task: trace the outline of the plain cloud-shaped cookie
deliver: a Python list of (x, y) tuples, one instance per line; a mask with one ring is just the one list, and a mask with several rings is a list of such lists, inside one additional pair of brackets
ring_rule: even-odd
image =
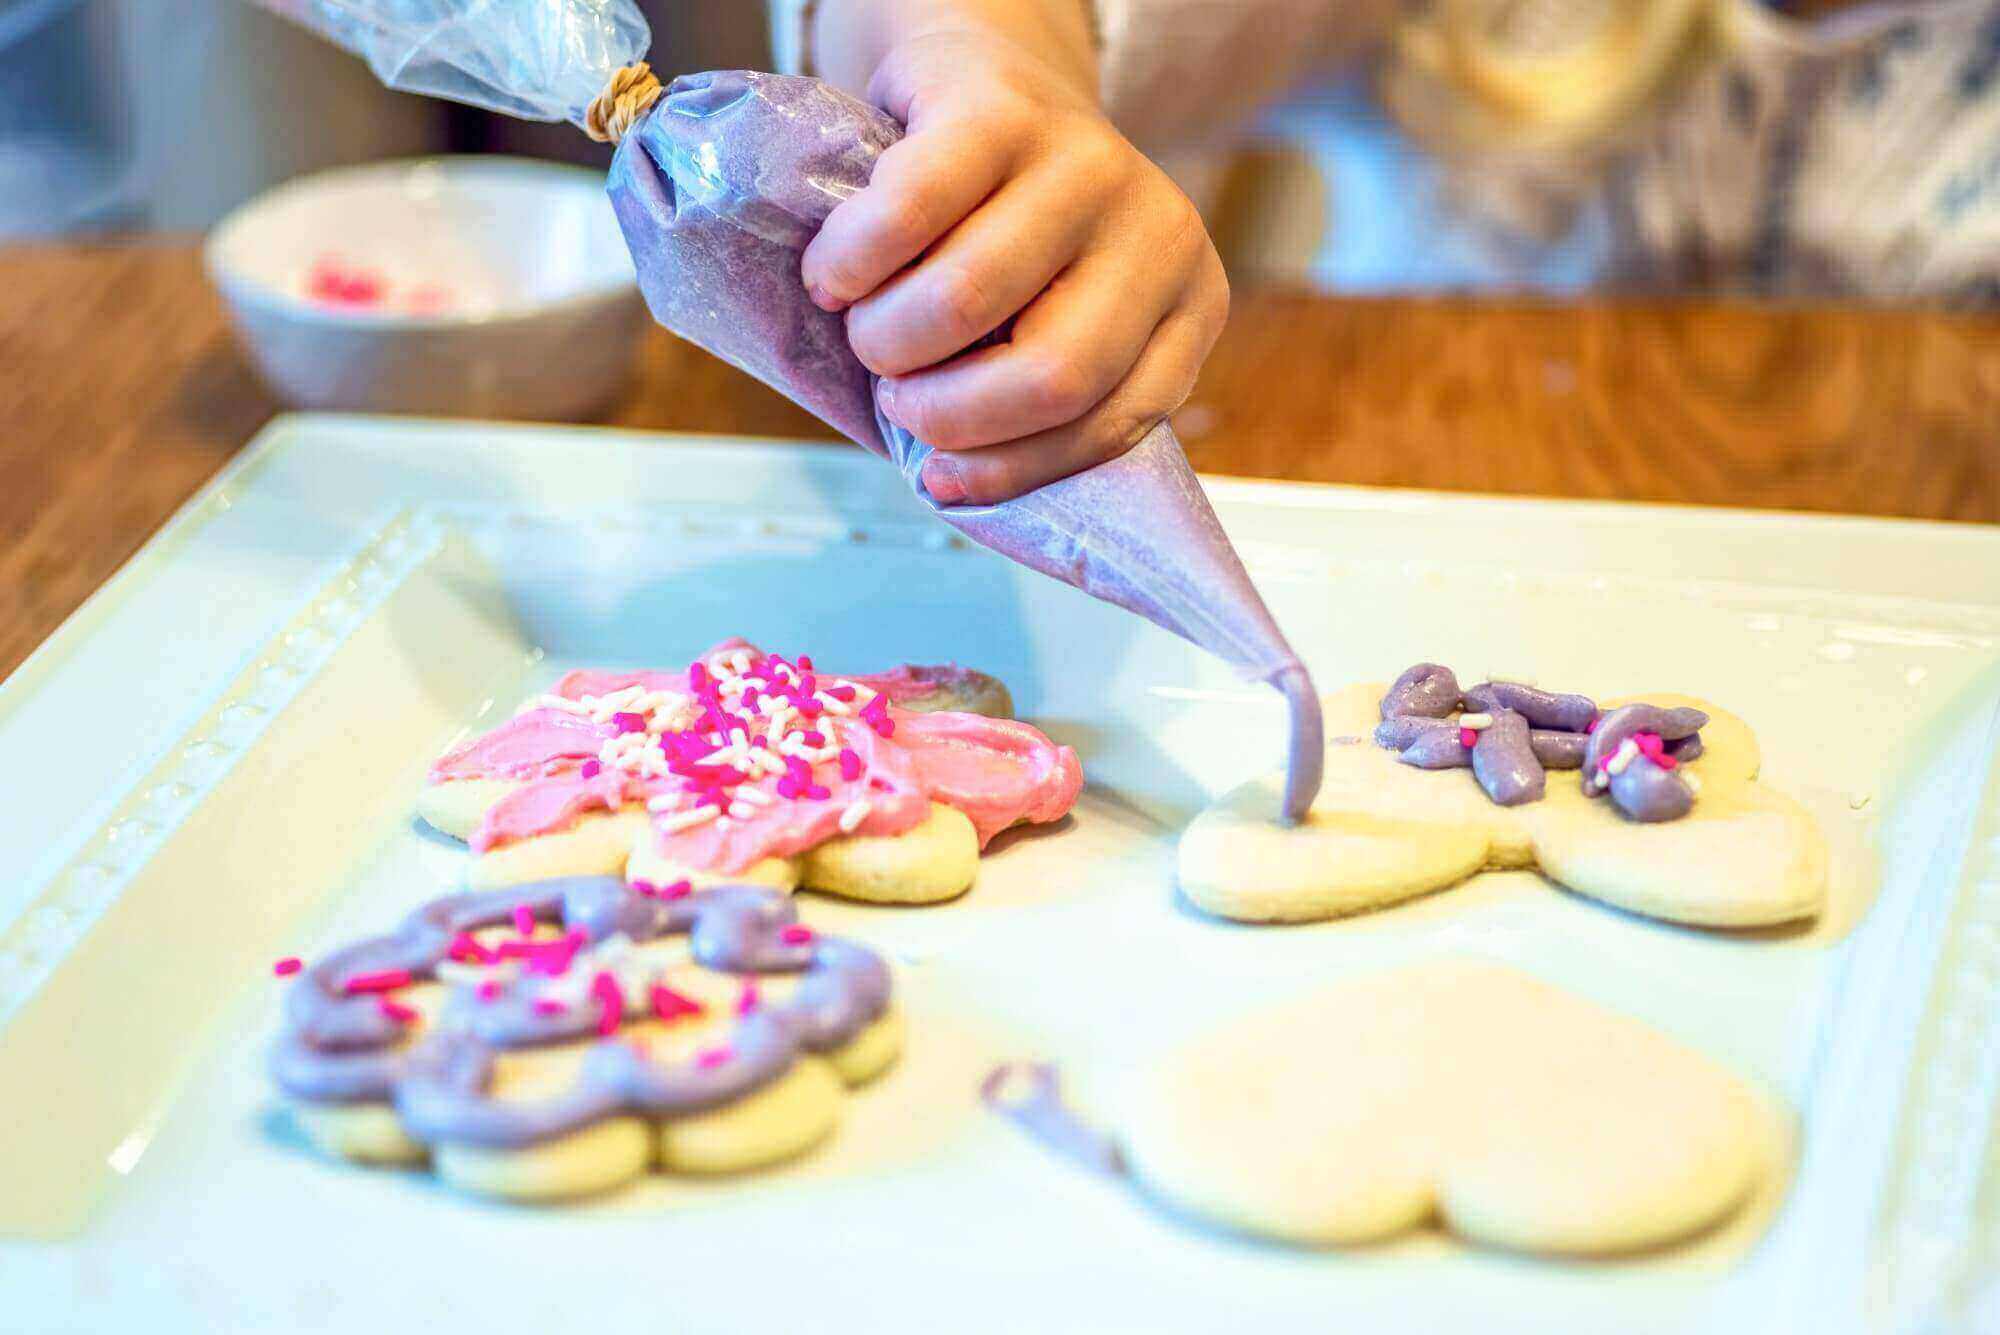
[(1567, 1254), (1609, 1254), (1663, 1244), (1698, 1232), (1736, 1211), (1771, 1170), (1766, 1104), (1749, 1086), (1710, 1059), (1635, 1021), (1500, 965), (1449, 959), (1352, 980), (1226, 1024), (1140, 1072), (1124, 1140), (1125, 1163), (1153, 1192), (1177, 1208), (1238, 1231), (1308, 1246), (1384, 1240), (1435, 1220), (1467, 1241), (1506, 1249)]
[(1371, 740), (1383, 687), (1363, 684), (1326, 698), (1328, 746), (1324, 782), (1307, 820), (1290, 828), (1273, 824), (1277, 778), (1256, 780), (1224, 796), (1189, 824), (1179, 848), (1179, 884), (1192, 903), (1221, 917), (1264, 922), (1319, 920), (1385, 906), (1455, 884), (1483, 869), (1532, 867), (1580, 894), (1663, 920), (1713, 927), (1755, 927), (1812, 917), (1824, 906), (1827, 852), (1816, 823), (1797, 802), (1757, 781), (1760, 759), (1755, 737), (1743, 720), (1702, 700), (1674, 694), (1647, 694), (1645, 701), (1665, 706), (1691, 705), (1708, 713), (1703, 755), (1685, 765), (1702, 785), (1692, 813), (1682, 819), (1645, 825), (1624, 818), (1607, 800), (1585, 797), (1575, 772), (1551, 772), (1544, 800), (1510, 808), (1490, 802), (1469, 769), (1421, 770)]

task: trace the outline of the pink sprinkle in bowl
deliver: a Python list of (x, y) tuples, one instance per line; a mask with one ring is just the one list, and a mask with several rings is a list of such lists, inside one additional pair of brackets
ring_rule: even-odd
[(610, 408), (628, 379), (646, 317), (633, 269), (598, 172), (508, 156), (459, 156), (393, 161), (328, 171), (293, 180), (240, 207), (211, 231), (204, 253), (207, 272), (229, 308), (237, 334), (258, 373), (279, 397), (313, 409), (551, 420), (589, 418)]

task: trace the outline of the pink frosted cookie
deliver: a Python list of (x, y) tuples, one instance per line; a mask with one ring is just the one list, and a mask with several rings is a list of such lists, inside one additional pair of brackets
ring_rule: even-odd
[(1083, 782), (1076, 755), (1027, 724), (968, 710), (1007, 711), (1006, 689), (986, 675), (958, 668), (904, 667), (874, 676), (838, 677), (818, 673), (809, 657), (791, 661), (730, 639), (679, 671), (572, 671), (504, 724), (446, 753), (434, 766), (418, 810), (432, 826), (467, 841), (477, 855), (468, 880), (483, 888), (574, 875), (617, 873), (653, 887), (749, 882), (882, 902), (934, 902), (962, 894), (976, 878), (980, 850), (1003, 829), (1058, 820), (1072, 808)]

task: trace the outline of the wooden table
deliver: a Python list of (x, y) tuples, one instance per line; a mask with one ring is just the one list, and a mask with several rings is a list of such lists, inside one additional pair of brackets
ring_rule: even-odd
[[(1442, 299), (1350, 300), (1263, 291), (1239, 296), (1230, 328), (1179, 423), (1196, 467), (1208, 472), (1303, 480), (2000, 521), (2000, 317), (1841, 308), (1756, 308), (1733, 304), (1596, 302), (1581, 306)], [(24, 248), (0, 251), (0, 676), (10, 671), (278, 409), (237, 352), (190, 242)], [(828, 429), (772, 392), (656, 329), (642, 346), (640, 383), (612, 423), (653, 429), (828, 438)]]

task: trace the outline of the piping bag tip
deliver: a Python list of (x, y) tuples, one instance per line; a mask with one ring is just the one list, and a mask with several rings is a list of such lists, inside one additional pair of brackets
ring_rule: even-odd
[(1302, 664), (1294, 662), (1271, 677), (1270, 682), (1286, 699), (1289, 710), (1289, 737), (1286, 780), (1280, 818), (1285, 825), (1296, 825), (1305, 818), (1318, 794), (1322, 782), (1324, 761), (1324, 725), (1319, 697), (1308, 672)]

